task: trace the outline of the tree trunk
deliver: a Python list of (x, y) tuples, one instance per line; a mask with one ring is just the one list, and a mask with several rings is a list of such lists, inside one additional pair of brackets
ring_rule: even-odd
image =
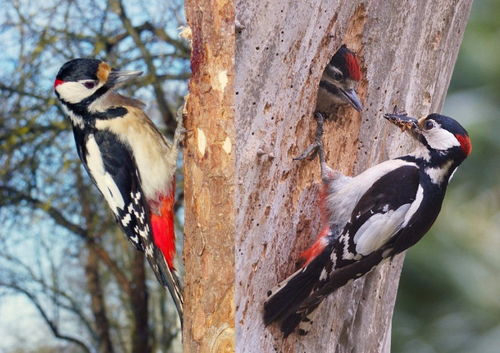
[(312, 331), (306, 336), (292, 335), (284, 341), (276, 326), (265, 328), (262, 322), (262, 307), (268, 290), (295, 271), (300, 252), (312, 244), (318, 230), (317, 190), (320, 181), (318, 161), (293, 162), (292, 158), (298, 155), (312, 141), (316, 124), (312, 118), (319, 81), (324, 68), (336, 49), (343, 43), (359, 54), (364, 77), (359, 89), (365, 107), (361, 115), (349, 107), (339, 107), (335, 121), (325, 123), (325, 145), (329, 165), (352, 176), (379, 162), (406, 152), (411, 148), (410, 141), (382, 118), (382, 113), (392, 111), (394, 104), (419, 117), (440, 110), (447, 90), (471, 5), (471, 0), (421, 1), (402, 0), (380, 1), (310, 1), (238, 0), (236, 5), (237, 31), (235, 88), (236, 92), (236, 195), (236, 292), (237, 352), (389, 352), (391, 321), (403, 256), (381, 266), (362, 278), (342, 288), (325, 300), (314, 317)]
[(130, 293), (130, 298), (133, 316), (133, 321), (134, 327), (132, 335), (132, 353), (147, 353), (151, 352), (151, 346), (149, 342), (150, 333), (149, 328), (148, 295), (148, 291), (146, 283), (146, 279), (145, 260), (144, 253), (134, 250), (132, 262), (132, 283)]
[(110, 334), (110, 328), (105, 306), (105, 302), (103, 293), (99, 271), (99, 259), (94, 249), (87, 242), (87, 261), (85, 267), (85, 273), (87, 281), (87, 287), (91, 297), (91, 307), (94, 319), (99, 353), (112, 353), (114, 352)]
[[(188, 103), (186, 127), (190, 132), (185, 153), (186, 229), (185, 255), (186, 267), (186, 309), (184, 344), (185, 352), (217, 352), (217, 337), (231, 341), (233, 286), (236, 315), (236, 352), (389, 352), (391, 319), (403, 257), (399, 256), (332, 294), (321, 306), (314, 318), (313, 329), (307, 336), (292, 335), (284, 341), (276, 326), (263, 327), (262, 310), (267, 291), (295, 270), (299, 254), (312, 243), (319, 226), (317, 194), (320, 179), (318, 160), (298, 162), (291, 160), (312, 142), (316, 125), (313, 118), (317, 89), (324, 68), (337, 48), (343, 43), (358, 53), (364, 77), (358, 90), (365, 106), (361, 115), (348, 107), (339, 107), (334, 120), (325, 123), (325, 144), (328, 164), (349, 175), (357, 174), (371, 165), (407, 152), (412, 146), (410, 140), (382, 119), (382, 114), (392, 110), (395, 105), (418, 117), (441, 109), (471, 5), (471, 0), (417, 1), (335, 0), (325, 1), (236, 1), (236, 50), (233, 46), (233, 6), (231, 2), (187, 0), (186, 13), (193, 37), (192, 76)], [(233, 131), (233, 96), (235, 113)]]
[(192, 75), (189, 85), (189, 97), (186, 104), (186, 116), (185, 126), (188, 131), (184, 153), (185, 197), (185, 241), (184, 248), (185, 270), (185, 285), (184, 352), (194, 353), (199, 352), (229, 353), (234, 352), (234, 283), (235, 189), (234, 119), (234, 4), (230, 1), (186, 0), (186, 16), (192, 31), (192, 52), (191, 63)]

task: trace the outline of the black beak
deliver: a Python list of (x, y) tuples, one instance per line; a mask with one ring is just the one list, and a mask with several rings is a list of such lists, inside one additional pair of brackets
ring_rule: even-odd
[(108, 77), (108, 85), (115, 87), (131, 80), (139, 76), (143, 73), (142, 71), (130, 70), (120, 70), (112, 69)]
[(361, 112), (363, 108), (360, 100), (355, 90), (353, 89), (345, 90), (341, 88), (339, 88), (339, 90), (346, 100), (359, 112)]
[(417, 132), (419, 129), (418, 124), (418, 120), (415, 118), (411, 117), (404, 113), (386, 113), (385, 115), (384, 113), (384, 118), (388, 120), (397, 126), (401, 128), (402, 132), (408, 130), (413, 132)]

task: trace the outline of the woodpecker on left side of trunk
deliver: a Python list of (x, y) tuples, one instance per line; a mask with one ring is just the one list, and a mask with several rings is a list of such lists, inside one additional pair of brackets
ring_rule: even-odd
[(357, 87), (362, 77), (359, 61), (355, 53), (344, 45), (342, 45), (333, 56), (325, 68), (320, 81), (317, 98), (316, 107), (316, 111), (328, 116), (335, 111), (337, 106), (343, 104), (349, 104), (358, 111), (362, 111), (362, 105), (357, 93)]
[[(306, 324), (311, 322), (308, 317), (328, 295), (352, 280), (361, 277), (384, 260), (391, 258), (418, 242), (431, 227), (439, 214), (449, 181), (457, 168), (471, 152), (471, 142), (467, 131), (454, 119), (438, 114), (431, 114), (419, 120), (403, 114), (386, 114), (385, 118), (413, 136), (419, 142), (416, 150), (407, 155), (380, 163), (351, 178), (331, 169), (325, 163), (322, 142), (323, 126), (323, 116), (317, 113), (317, 127), (315, 149), (319, 154), (323, 187), (320, 202), (323, 223), (316, 242), (302, 254), (305, 261), (303, 266), (268, 293), (268, 298), (264, 305), (264, 324), (279, 322), (285, 338), (302, 323)], [(306, 334), (306, 330), (300, 329), (299, 333)]]
[(66, 62), (59, 71), (54, 82), (54, 89), (63, 109), (71, 121), (78, 154), (86, 170), (110, 207), (118, 223), (128, 238), (138, 250), (143, 251), (159, 282), (168, 289), (173, 298), (182, 322), (183, 304), (182, 290), (174, 267), (175, 245), (174, 220), (175, 185), (175, 174), (179, 143), (183, 129), (179, 121), (173, 141), (167, 140), (154, 125), (143, 110), (144, 104), (138, 100), (120, 95), (114, 90), (124, 83), (143, 73), (139, 71), (122, 71), (112, 68), (104, 61), (94, 59), (80, 58)]

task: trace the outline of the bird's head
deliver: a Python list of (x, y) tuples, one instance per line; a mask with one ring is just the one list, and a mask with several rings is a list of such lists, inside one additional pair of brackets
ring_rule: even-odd
[(326, 67), (322, 81), (334, 85), (337, 90), (335, 93), (343, 103), (348, 103), (354, 107), (358, 111), (362, 111), (362, 104), (356, 92), (357, 87), (362, 77), (359, 62), (355, 54), (344, 45), (343, 44), (334, 55)]
[(423, 145), (429, 152), (430, 156), (436, 155), (455, 160), (460, 163), (471, 153), (472, 147), (470, 138), (467, 132), (457, 121), (452, 118), (434, 113), (420, 119), (413, 118), (405, 114), (399, 114), (393, 113), (391, 114), (385, 114), (384, 117), (399, 127), (404, 131), (407, 131)]
[(95, 59), (83, 58), (79, 58), (68, 61), (64, 64), (59, 71), (54, 82), (54, 89), (59, 99), (66, 104), (79, 104), (88, 105), (111, 90), (115, 89), (121, 84), (142, 74), (142, 71), (121, 71), (110, 67), (110, 65), (103, 61)]

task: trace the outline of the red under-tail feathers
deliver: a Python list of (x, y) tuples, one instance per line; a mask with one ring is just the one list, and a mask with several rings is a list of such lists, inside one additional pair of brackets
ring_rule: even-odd
[(329, 234), (328, 215), (326, 209), (326, 198), (328, 191), (328, 185), (323, 184), (320, 190), (319, 195), (320, 222), (324, 225), (317, 236), (315, 243), (309, 248), (300, 254), (300, 258), (306, 262), (302, 265), (304, 266), (308, 265), (312, 260), (322, 252), (326, 245), (326, 242), (323, 238)]
[(303, 267), (307, 265), (323, 251), (327, 244), (327, 240), (324, 237), (328, 235), (330, 230), (328, 225), (321, 230), (317, 237), (317, 239), (313, 245), (309, 248), (301, 253), (300, 256), (305, 262), (303, 265)]
[(151, 221), (154, 244), (160, 249), (168, 265), (169, 269), (175, 269), (173, 264), (175, 253), (175, 242), (174, 219), (175, 188), (175, 180), (172, 184), (170, 192), (160, 197), (159, 206), (160, 215), (153, 213), (151, 215)]

